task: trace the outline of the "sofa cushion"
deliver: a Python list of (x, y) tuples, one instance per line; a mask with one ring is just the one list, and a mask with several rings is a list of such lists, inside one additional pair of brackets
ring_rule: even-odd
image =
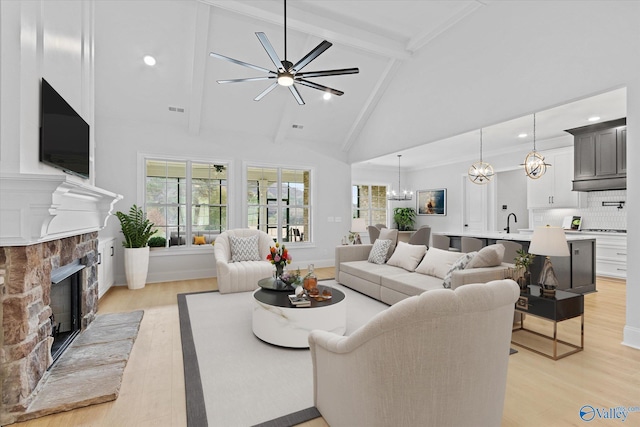
[(499, 266), (502, 262), (504, 257), (505, 247), (500, 244), (496, 244), (483, 247), (473, 259), (467, 264), (466, 268), (468, 269), (472, 268), (487, 267)]
[(459, 270), (463, 270), (473, 259), (477, 254), (477, 252), (471, 252), (461, 256), (451, 267), (447, 274), (445, 276), (443, 284), (442, 284), (444, 288), (449, 289), (451, 288), (451, 281), (453, 272)]
[(392, 229), (382, 228), (380, 232), (378, 239), (386, 239), (391, 240), (391, 244), (388, 251), (386, 259), (388, 260), (392, 255), (395, 249), (397, 243), (398, 233), (398, 229)]
[(206, 240), (205, 236), (194, 236), (194, 244), (197, 245), (202, 245), (206, 244)]
[(381, 278), (381, 283), (383, 288), (387, 288), (409, 296), (418, 295), (427, 290), (442, 289), (442, 279), (432, 276), (404, 271), (402, 273), (396, 274), (384, 274)]
[(340, 266), (340, 270), (349, 274), (372, 282), (378, 285), (381, 285), (381, 275), (389, 275), (405, 273), (406, 271), (398, 267), (389, 266), (385, 264), (379, 265), (370, 263), (365, 260), (360, 261), (341, 262)]
[(400, 267), (410, 272), (414, 271), (426, 253), (426, 246), (422, 245), (413, 245), (403, 242), (399, 242), (391, 257), (387, 262), (388, 265)]
[(254, 261), (261, 261), (258, 243), (259, 239), (259, 235), (255, 235), (247, 237), (237, 237), (229, 234), (231, 254), (232, 255), (231, 262)]
[(437, 277), (443, 280), (450, 269), (454, 262), (464, 254), (457, 252), (453, 252), (432, 247), (427, 250), (427, 252), (423, 259), (418, 266), (415, 271), (419, 273)]
[(392, 242), (388, 239), (380, 240), (382, 239), (376, 239), (370, 252), (368, 258), (368, 262), (376, 264), (384, 264), (387, 258), (388, 250)]

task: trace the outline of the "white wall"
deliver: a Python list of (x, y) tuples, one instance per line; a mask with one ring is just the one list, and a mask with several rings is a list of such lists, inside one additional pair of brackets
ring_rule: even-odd
[[(293, 258), (292, 267), (306, 268), (307, 264), (313, 263), (317, 266), (332, 266), (334, 261), (334, 250), (350, 227), (350, 190), (351, 174), (350, 165), (294, 145), (277, 145), (267, 140), (257, 140), (255, 136), (244, 135), (239, 132), (231, 134), (209, 134), (191, 135), (183, 126), (140, 122), (132, 123), (105, 117), (100, 114), (100, 102), (98, 97), (96, 120), (96, 168), (97, 184), (123, 195), (124, 199), (116, 206), (117, 210), (126, 211), (134, 203), (143, 205), (141, 198), (143, 181), (139, 178), (143, 173), (137, 159), (139, 153), (188, 158), (206, 158), (228, 163), (230, 175), (229, 202), (230, 228), (246, 227), (243, 170), (246, 163), (252, 163), (298, 167), (308, 167), (312, 169), (312, 222), (313, 244), (289, 244)], [(152, 252), (148, 281), (154, 282), (215, 276), (215, 262), (211, 247), (198, 247), (188, 251), (173, 250)], [(121, 244), (116, 243), (116, 284), (125, 284)], [(122, 241), (118, 219), (112, 217), (100, 236), (112, 236)], [(97, 79), (97, 92), (108, 89), (101, 86)], [(342, 222), (335, 222), (336, 217), (342, 218)]]
[[(64, 173), (39, 161), (40, 91), (40, 80), (44, 77), (90, 125), (93, 133), (93, 35), (92, 18), (93, 2), (13, 1), (0, 3), (1, 17), (1, 33), (0, 90), (2, 94), (0, 108), (0, 169), (5, 173), (62, 174)], [(81, 180), (74, 176), (72, 180)]]

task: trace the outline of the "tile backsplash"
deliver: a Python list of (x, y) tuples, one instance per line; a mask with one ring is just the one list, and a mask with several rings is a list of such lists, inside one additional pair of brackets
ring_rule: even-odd
[(582, 229), (612, 229), (627, 230), (627, 209), (625, 204), (621, 210), (614, 206), (602, 206), (602, 202), (626, 202), (626, 190), (610, 190), (608, 191), (598, 191), (586, 193), (586, 207), (581, 209), (561, 209), (533, 210), (530, 223), (532, 228), (546, 225), (561, 226), (564, 217), (571, 215), (582, 215)]

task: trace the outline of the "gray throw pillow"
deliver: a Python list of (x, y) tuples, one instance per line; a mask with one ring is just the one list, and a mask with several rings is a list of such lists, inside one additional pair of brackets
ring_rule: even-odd
[(229, 236), (231, 252), (231, 262), (252, 261), (261, 261), (258, 244), (259, 240), (259, 235), (255, 235), (248, 237), (243, 237)]
[(444, 288), (449, 289), (451, 288), (452, 273), (457, 270), (463, 270), (472, 260), (479, 252), (470, 252), (463, 255), (455, 262), (453, 264), (447, 274), (445, 275), (443, 285)]
[(368, 262), (376, 264), (383, 264), (385, 263), (389, 247), (392, 243), (391, 240), (386, 239), (380, 240), (382, 239), (377, 239), (374, 243), (368, 258)]
[(391, 242), (390, 246), (389, 246), (386, 258), (388, 260), (392, 255), (396, 247), (398, 235), (398, 229), (389, 229), (383, 228), (380, 232), (380, 234), (378, 238), (383, 240), (386, 239), (390, 240)]

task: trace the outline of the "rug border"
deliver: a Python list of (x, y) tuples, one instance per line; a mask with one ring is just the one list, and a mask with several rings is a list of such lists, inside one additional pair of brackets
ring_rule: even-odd
[(196, 350), (192, 332), (188, 306), (186, 299), (188, 295), (216, 292), (218, 291), (201, 291), (203, 292), (183, 293), (177, 295), (178, 302), (180, 330), (182, 347), (185, 391), (185, 398), (187, 422), (187, 426), (206, 426), (208, 424), (200, 373)]

